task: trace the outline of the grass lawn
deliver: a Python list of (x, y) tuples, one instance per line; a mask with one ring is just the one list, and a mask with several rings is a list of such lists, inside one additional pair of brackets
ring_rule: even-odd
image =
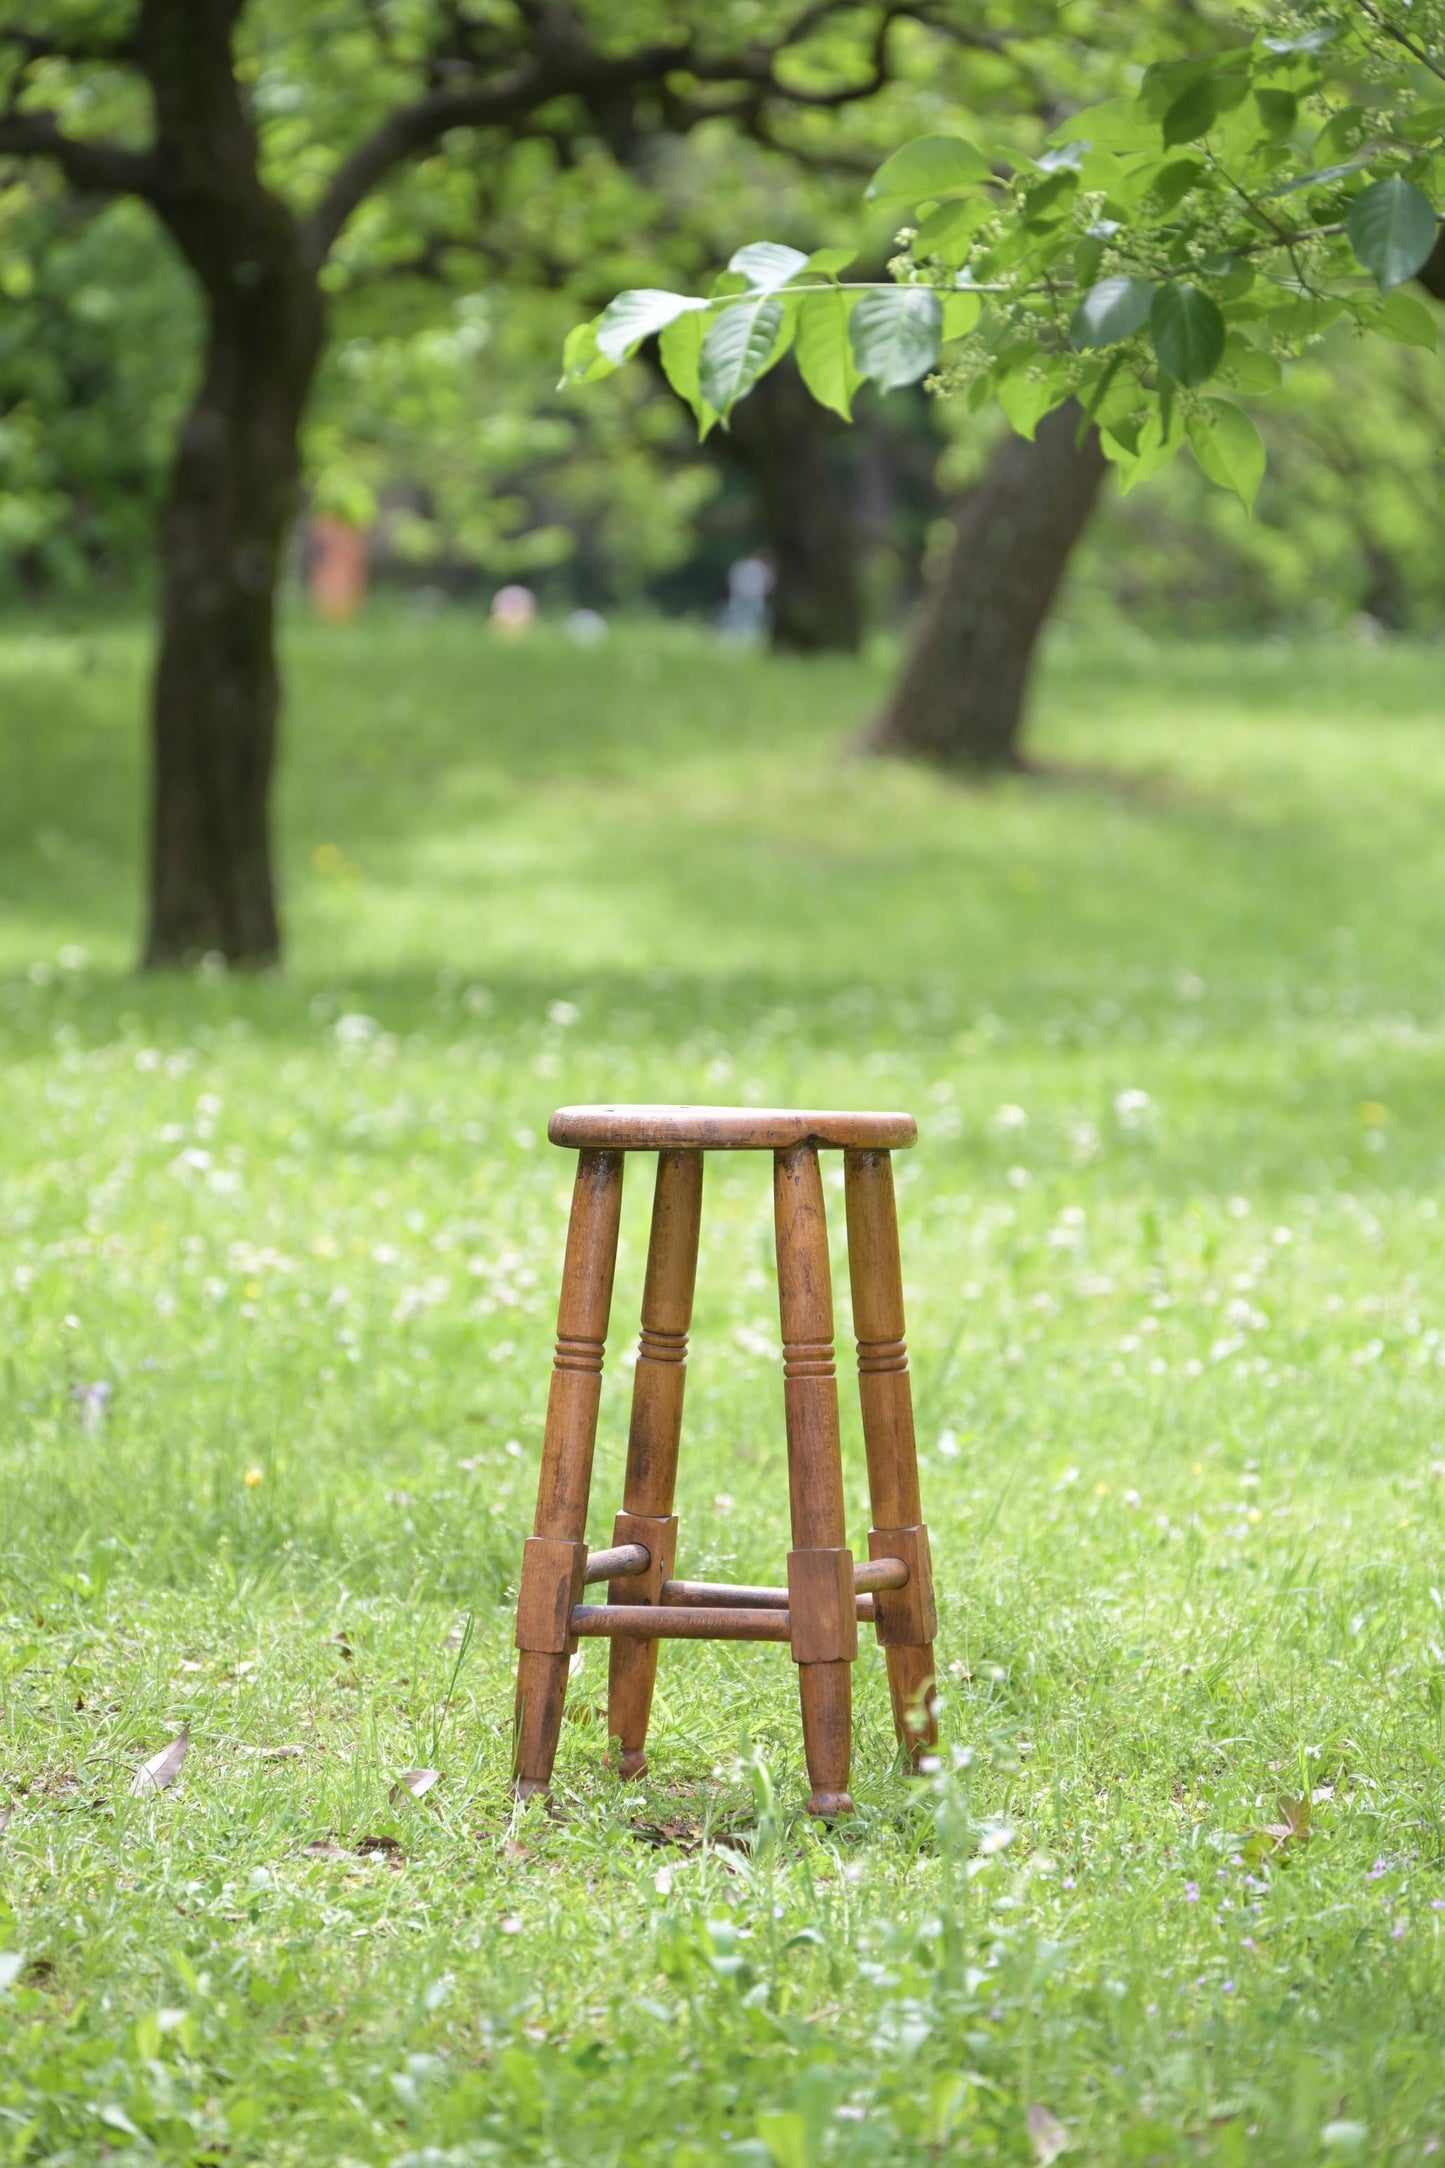
[[(595, 2164), (1078, 2162), (1414, 2162), (1445, 2147), (1445, 1410), (1445, 1097), (1445, 758), (1438, 649), (1056, 647), (1039, 693), (1041, 780), (978, 792), (842, 755), (884, 679), (874, 666), (776, 664), (681, 630), (635, 628), (582, 655), (547, 633), (511, 648), (452, 616), (293, 634), (282, 824), (291, 961), (277, 980), (137, 981), (140, 632), (0, 629), (0, 1936), (0, 2163)], [(583, 1645), (549, 1814), (510, 1805), (511, 1599), (531, 1510), (571, 1167), (543, 1138), (552, 1106), (590, 1097), (909, 1107), (921, 1121), (899, 1188), (925, 1499), (939, 1565), (945, 1745), (932, 1778), (897, 1773), (879, 1652), (858, 1662), (853, 1821), (830, 1832), (807, 1821), (793, 1667), (777, 1648), (664, 1647), (648, 1779), (626, 1788), (607, 1766), (602, 1648)], [(776, 1580), (788, 1539), (767, 1165), (711, 1162), (679, 1500), (684, 1575)], [(593, 1541), (611, 1538), (650, 1183), (633, 1164), (596, 1472)], [(187, 1724), (191, 1747), (172, 1789), (134, 1798), (130, 1773)], [(868, 1526), (856, 1405), (841, 1363), (852, 1541)], [(391, 1787), (415, 1766), (442, 1772), (422, 1801)]]

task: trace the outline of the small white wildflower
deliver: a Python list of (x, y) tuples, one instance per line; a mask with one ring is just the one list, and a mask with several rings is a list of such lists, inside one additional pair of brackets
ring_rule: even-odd
[(344, 1047), (358, 1047), (367, 1044), (379, 1035), (382, 1027), (374, 1017), (358, 1012), (351, 1012), (340, 1017), (333, 1028), (336, 1041)]
[(1134, 1131), (1144, 1127), (1152, 1116), (1153, 1103), (1148, 1092), (1137, 1088), (1128, 1088), (1118, 1093), (1114, 1100), (1114, 1114), (1121, 1128), (1127, 1131)]

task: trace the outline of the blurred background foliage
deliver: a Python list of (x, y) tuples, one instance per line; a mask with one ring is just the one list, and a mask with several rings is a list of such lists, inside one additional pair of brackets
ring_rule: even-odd
[[(348, 284), (307, 440), (312, 505), (377, 528), (377, 578), (467, 594), (522, 576), (551, 604), (708, 610), (723, 598), (727, 561), (766, 542), (747, 476), (718, 443), (698, 446), (690, 419), (663, 383), (630, 372), (580, 394), (555, 388), (561, 337), (577, 313), (581, 269), (470, 285), (462, 252), (443, 250), (438, 264), (365, 265)], [(1365, 615), (1386, 629), (1428, 633), (1445, 628), (1445, 535), (1438, 447), (1445, 438), (1445, 379), (1436, 356), (1338, 333), (1289, 373), (1283, 393), (1257, 410), (1270, 464), (1252, 520), (1183, 461), (1126, 500), (1110, 495), (1080, 549), (1066, 609), (1076, 618), (1116, 611), (1149, 627), (1196, 633), (1342, 624)], [(189, 283), (144, 209), (128, 200), (89, 209), (36, 173), (0, 193), (0, 600), (99, 590), (119, 602), (148, 584), (151, 536), (173, 438), (195, 372), (196, 310)], [(872, 626), (886, 625), (942, 549), (949, 498), (981, 470), (998, 421), (908, 392), (863, 402), (864, 427), (828, 446), (857, 520), (863, 592)], [(716, 256), (693, 216), (680, 216), (673, 248), (702, 274)], [(689, 161), (690, 177), (707, 203), (706, 177)], [(597, 283), (647, 272), (597, 270)], [(564, 177), (585, 194), (591, 173)]]
[[(556, 388), (564, 331), (619, 286), (706, 281), (744, 230), (816, 247), (855, 227), (861, 178), (903, 135), (984, 115), (990, 139), (1032, 147), (1063, 110), (1114, 89), (1143, 40), (1189, 45), (1219, 34), (1206, 10), (1077, 8), (1063, 37), (1056, 6), (982, 9), (944, 38), (923, 23), (897, 25), (891, 80), (855, 106), (790, 114), (785, 140), (760, 139), (725, 117), (680, 131), (661, 115), (577, 113), (514, 140), (450, 136), (361, 207), (326, 270), (334, 334), (305, 431), (310, 505), (373, 529), (378, 582), (482, 596), (506, 579), (527, 578), (547, 606), (712, 611), (723, 600), (728, 562), (770, 542), (755, 471), (720, 435), (703, 447), (662, 378), (633, 371), (580, 394)], [(1370, 621), (1425, 634), (1445, 626), (1445, 540), (1438, 447), (1445, 436), (1445, 380), (1435, 356), (1339, 333), (1289, 373), (1283, 393), (1257, 410), (1270, 464), (1253, 520), (1208, 487), (1188, 461), (1125, 500), (1110, 492), (1077, 555), (1065, 610), (1077, 619), (1112, 614), (1187, 633)], [(79, 198), (34, 164), (0, 187), (0, 601), (95, 590), (122, 601), (151, 581), (151, 536), (177, 425), (194, 385), (201, 323), (192, 288), (160, 227), (139, 203)], [(981, 472), (1000, 423), (913, 392), (863, 400), (861, 429), (828, 431), (824, 455), (852, 522), (864, 629), (891, 628), (944, 554), (960, 489)], [(340, 40), (325, 9), (251, 9), (251, 90), (273, 179), (304, 194), (320, 143), (354, 133), (431, 11), (395, 6)], [(838, 17), (799, 65), (823, 78), (864, 65), (874, 10)], [(643, 36), (655, 9), (608, 24), (616, 38)], [(884, 216), (873, 241), (880, 267), (893, 242)]]

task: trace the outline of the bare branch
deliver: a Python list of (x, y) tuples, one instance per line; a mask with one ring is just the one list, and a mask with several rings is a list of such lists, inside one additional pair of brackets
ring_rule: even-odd
[(133, 194), (157, 202), (166, 194), (164, 173), (160, 162), (152, 153), (138, 152), (107, 142), (85, 141), (63, 134), (53, 113), (7, 113), (0, 116), (0, 157), (53, 159), (72, 186), (84, 193), (107, 195)]

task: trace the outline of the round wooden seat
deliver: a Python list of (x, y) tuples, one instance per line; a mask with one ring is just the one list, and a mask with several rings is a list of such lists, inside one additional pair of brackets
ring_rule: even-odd
[(552, 1144), (577, 1149), (650, 1150), (786, 1150), (799, 1147), (887, 1150), (912, 1146), (918, 1134), (914, 1117), (902, 1112), (864, 1112), (672, 1105), (586, 1105), (560, 1108), (552, 1117), (547, 1132)]

